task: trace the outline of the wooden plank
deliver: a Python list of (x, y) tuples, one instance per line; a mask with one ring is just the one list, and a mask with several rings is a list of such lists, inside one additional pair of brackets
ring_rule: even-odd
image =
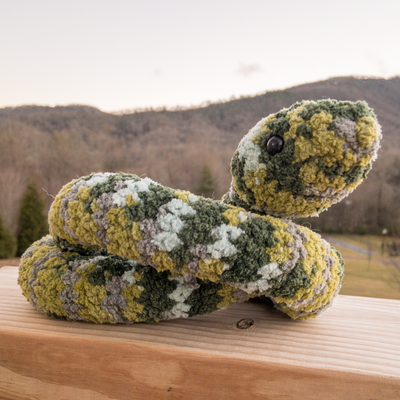
[[(400, 399), (400, 301), (346, 296), (338, 296), (333, 307), (320, 318), (312, 321), (292, 321), (279, 312), (265, 305), (245, 303), (210, 315), (151, 324), (123, 325), (108, 326), (85, 323), (60, 321), (43, 316), (25, 300), (16, 282), (17, 267), (0, 268), (0, 399), (205, 399), (319, 399)], [(255, 323), (250, 329), (237, 329), (238, 321), (251, 318)]]
[(0, 259), (0, 268), (7, 266), (19, 266), (20, 262), (20, 258), (14, 257), (16, 258), (8, 259)]

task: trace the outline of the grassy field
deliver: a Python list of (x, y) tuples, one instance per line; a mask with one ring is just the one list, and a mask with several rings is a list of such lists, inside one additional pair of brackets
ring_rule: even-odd
[(341, 240), (342, 240), (368, 250), (371, 250), (375, 252), (382, 253), (382, 249), (384, 254), (388, 255), (390, 244), (396, 243), (400, 247), (400, 238), (384, 237), (377, 235), (367, 235), (345, 234), (336, 234), (334, 235), (328, 235)]
[(387, 253), (381, 254), (381, 246), (382, 238), (378, 236), (338, 235), (329, 235), (329, 236), (354, 245), (366, 250), (370, 249), (377, 254), (363, 255), (337, 245), (334, 246), (341, 252), (345, 262), (345, 275), (342, 288), (340, 293), (348, 295), (362, 296), (393, 299), (400, 299), (400, 257), (390, 257)]
[[(375, 254), (363, 255), (358, 253), (337, 245), (334, 246), (341, 252), (345, 262), (345, 275), (343, 284), (340, 294), (350, 295), (394, 299), (400, 299), (400, 257), (390, 257), (387, 253), (381, 254), (381, 248), (382, 238), (378, 236), (338, 235), (328, 235), (331, 237), (356, 246), (366, 250), (371, 249)], [(0, 260), (0, 266), (19, 266), (19, 258), (14, 258), (7, 260)], [(325, 237), (328, 241), (330, 237)], [(389, 241), (389, 238), (384, 239)]]

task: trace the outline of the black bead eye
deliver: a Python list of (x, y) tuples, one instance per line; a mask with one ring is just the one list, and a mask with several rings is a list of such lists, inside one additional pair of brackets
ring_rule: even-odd
[(273, 136), (268, 140), (267, 145), (267, 150), (270, 155), (274, 155), (282, 151), (284, 144), (284, 143), (283, 139), (279, 136)]

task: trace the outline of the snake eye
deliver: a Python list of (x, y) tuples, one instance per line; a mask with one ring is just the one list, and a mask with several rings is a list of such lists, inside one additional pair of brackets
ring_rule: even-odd
[(267, 145), (267, 150), (269, 154), (273, 156), (274, 155), (282, 151), (284, 144), (284, 143), (283, 139), (279, 136), (273, 136), (268, 140)]

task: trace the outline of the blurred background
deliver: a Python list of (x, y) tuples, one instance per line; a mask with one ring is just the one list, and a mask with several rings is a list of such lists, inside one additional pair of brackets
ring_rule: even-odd
[[(378, 160), (366, 181), (350, 196), (317, 218), (299, 221), (325, 236), (345, 253), (347, 272), (343, 293), (400, 299), (400, 186), (400, 54), (397, 49), (400, 37), (400, 3), (389, 1), (305, 1), (234, 0), (172, 1), (38, 0), (0, 0), (0, 257), (7, 259), (21, 253), (31, 237), (22, 239), (21, 234), (30, 230), (39, 236), (47, 228), (39, 220), (44, 219), (53, 198), (64, 184), (79, 176), (101, 171), (122, 171), (150, 177), (164, 185), (187, 190), (218, 199), (228, 190), (230, 182), (230, 159), (242, 136), (263, 117), (303, 99), (366, 100), (375, 111), (382, 126), (384, 138)], [(31, 214), (42, 216), (35, 222), (25, 220)]]

